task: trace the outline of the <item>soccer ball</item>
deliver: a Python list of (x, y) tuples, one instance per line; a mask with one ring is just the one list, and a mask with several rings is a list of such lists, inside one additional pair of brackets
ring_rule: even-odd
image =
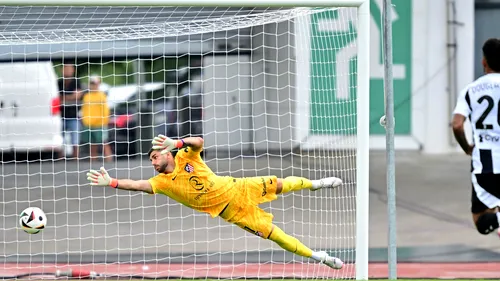
[(21, 213), (19, 221), (21, 228), (26, 232), (30, 234), (34, 234), (38, 233), (45, 228), (47, 221), (46, 215), (40, 208), (36, 207), (28, 207)]

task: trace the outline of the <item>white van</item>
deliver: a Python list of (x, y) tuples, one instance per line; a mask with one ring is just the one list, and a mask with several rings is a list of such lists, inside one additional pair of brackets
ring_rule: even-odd
[(16, 62), (14, 63), (0, 63), (0, 152), (6, 153), (13, 152), (51, 152), (58, 151), (63, 148), (62, 128), (58, 105), (58, 94), (57, 76), (51, 62)]

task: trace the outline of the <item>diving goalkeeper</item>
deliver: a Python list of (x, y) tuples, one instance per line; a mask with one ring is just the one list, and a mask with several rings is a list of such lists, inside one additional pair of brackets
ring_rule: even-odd
[[(224, 220), (265, 239), (272, 240), (285, 250), (307, 258), (311, 258), (334, 269), (341, 269), (344, 263), (338, 258), (329, 255), (323, 251), (313, 251), (295, 238), (285, 233), (277, 226), (272, 223), (273, 215), (258, 207), (259, 203), (269, 202), (277, 198), (277, 194), (306, 189), (315, 191), (324, 188), (334, 188), (342, 184), (341, 179), (334, 177), (326, 178), (319, 180), (311, 180), (300, 177), (287, 177), (283, 179), (272, 176), (237, 178), (226, 176), (216, 176), (199, 155), (203, 148), (203, 139), (198, 137), (192, 137), (176, 140), (160, 135), (153, 140), (153, 146), (149, 153), (149, 158), (154, 168), (159, 174), (147, 180), (113, 179), (102, 166), (100, 171), (91, 170), (86, 174), (91, 185), (108, 186), (125, 190), (140, 191), (152, 194), (164, 194), (184, 205), (198, 211), (207, 213), (214, 217), (220, 216)], [(174, 157), (171, 151), (175, 148), (179, 149)]]

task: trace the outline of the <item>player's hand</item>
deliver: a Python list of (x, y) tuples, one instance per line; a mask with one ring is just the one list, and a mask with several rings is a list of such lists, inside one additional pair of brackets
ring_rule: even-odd
[(107, 172), (104, 167), (100, 167), (100, 171), (92, 170), (90, 170), (87, 174), (87, 178), (90, 182), (90, 185), (95, 186), (111, 186), (112, 184), (112, 179)]
[(159, 135), (153, 139), (152, 143), (153, 145), (152, 149), (157, 150), (162, 150), (160, 154), (164, 154), (169, 152), (173, 149), (178, 147), (178, 140), (173, 140), (161, 134)]

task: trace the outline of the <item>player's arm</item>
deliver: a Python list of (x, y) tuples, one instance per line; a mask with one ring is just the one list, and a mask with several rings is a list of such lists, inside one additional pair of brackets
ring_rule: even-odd
[(467, 117), (465, 116), (469, 116), (471, 112), (470, 103), (467, 101), (471, 99), (468, 96), (468, 92), (466, 88), (458, 97), (457, 104), (454, 110), (452, 120), (452, 128), (455, 138), (464, 152), (468, 155), (471, 155), (474, 145), (470, 145), (466, 137), (464, 128), (464, 124)]
[(467, 155), (471, 155), (474, 146), (469, 144), (465, 134), (464, 125), (466, 118), (465, 116), (458, 114), (454, 114), (453, 116), (452, 125), (454, 136), (458, 143), (462, 149)]
[(183, 142), (183, 146), (186, 146), (191, 147), (192, 151), (198, 152), (202, 150), (203, 148), (204, 141), (203, 138), (199, 137), (189, 137), (182, 139), (179, 141)]
[(100, 170), (101, 171), (91, 170), (87, 173), (87, 178), (90, 182), (90, 185), (97, 186), (109, 186), (115, 188), (132, 191), (140, 191), (152, 194), (153, 192), (152, 187), (149, 181), (145, 180), (116, 179), (110, 177), (106, 170), (102, 166)]
[(198, 152), (202, 150), (204, 141), (201, 137), (189, 137), (181, 139), (175, 140), (169, 138), (163, 135), (159, 135), (152, 140), (153, 149), (161, 149), (163, 154), (171, 151), (172, 149), (177, 148), (179, 149), (186, 146), (190, 147), (193, 151)]

